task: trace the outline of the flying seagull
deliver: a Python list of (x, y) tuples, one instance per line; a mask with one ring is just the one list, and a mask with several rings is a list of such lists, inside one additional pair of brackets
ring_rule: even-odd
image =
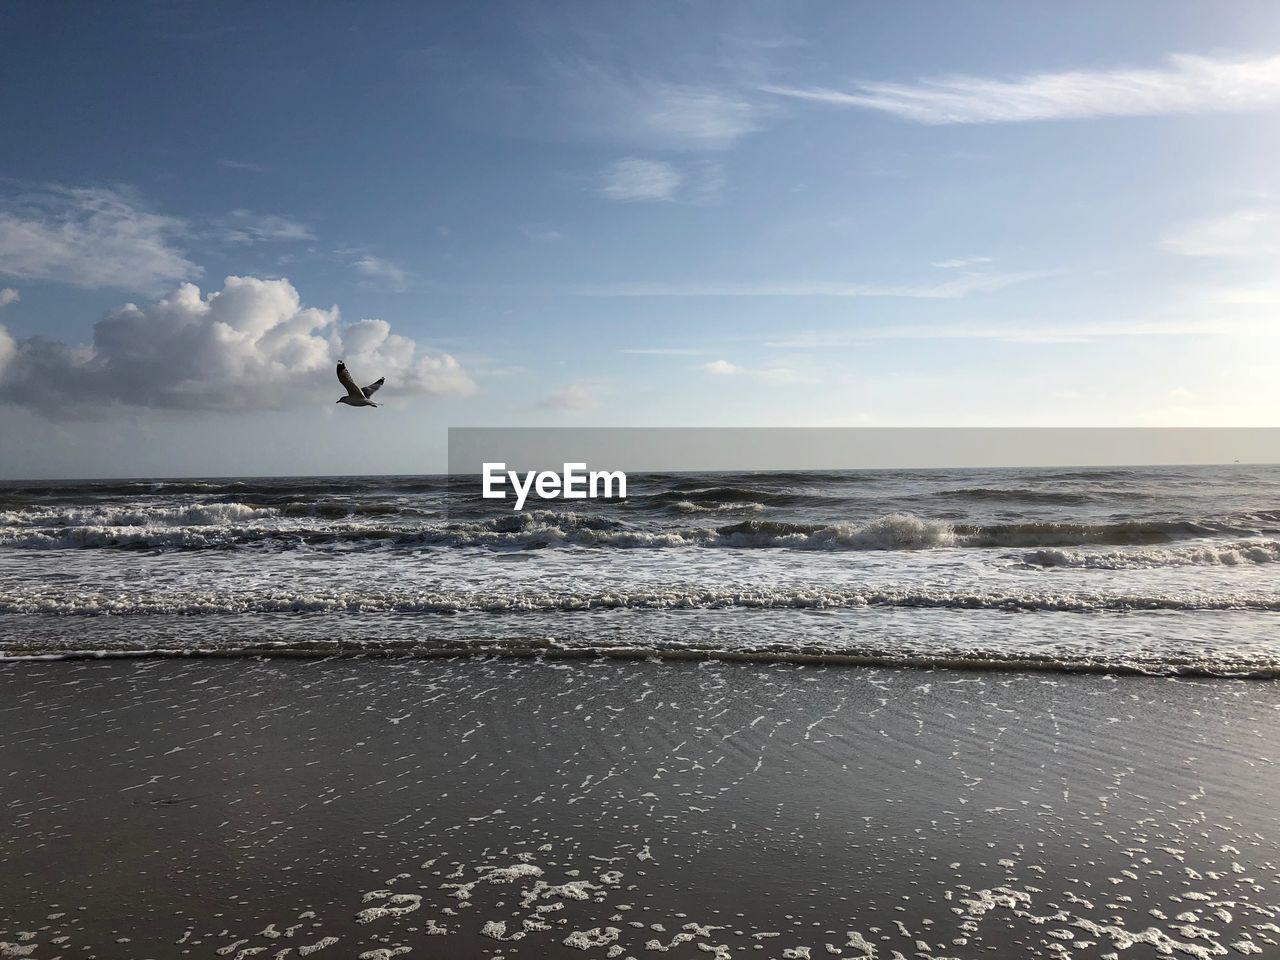
[(358, 407), (369, 406), (376, 407), (380, 405), (369, 399), (383, 384), (386, 378), (380, 378), (373, 383), (362, 388), (358, 386), (347, 369), (344, 362), (340, 361), (337, 365), (336, 373), (339, 380), (347, 391), (347, 395), (340, 398), (335, 402)]

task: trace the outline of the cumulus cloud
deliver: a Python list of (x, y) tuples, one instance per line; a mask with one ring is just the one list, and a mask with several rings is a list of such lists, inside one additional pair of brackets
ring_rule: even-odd
[(40, 337), (16, 340), (0, 327), (0, 401), (24, 405), (52, 414), (87, 417), (109, 404), (178, 410), (217, 410), (280, 408), (333, 399), (341, 392), (332, 369), (338, 359), (345, 359), (361, 381), (387, 377), (387, 400), (407, 394), (466, 395), (477, 390), (473, 381), (454, 356), (422, 352), (411, 338), (393, 333), (388, 322), (371, 318), (344, 325), (337, 308), (321, 309), (304, 306), (296, 289), (287, 279), (267, 280), (235, 276), (226, 278), (222, 289), (205, 295), (193, 284), (185, 283), (163, 298), (141, 305), (129, 303), (109, 313), (94, 326), (92, 344), (78, 347)]
[(22, 279), (57, 281), (83, 287), (108, 287), (152, 293), (179, 281), (197, 277), (203, 272), (177, 247), (177, 240), (189, 232), (186, 221), (148, 211), (129, 192), (105, 188), (74, 188), (52, 187), (0, 202), (0, 274)]
[(905, 83), (863, 82), (845, 90), (775, 86), (763, 87), (769, 93), (823, 104), (877, 110), (925, 124), (995, 123), (1078, 118), (1163, 115), (1260, 109), (1280, 105), (1280, 56), (1246, 58), (1220, 58), (1191, 55), (1171, 55), (1162, 68), (1093, 70), (1038, 73), (1010, 79), (996, 79), (962, 75)]
[(684, 180), (683, 175), (673, 166), (666, 162), (636, 158), (626, 158), (616, 162), (605, 171), (600, 188), (601, 194), (610, 199), (627, 202), (644, 201), (662, 201), (674, 199)]
[(736, 365), (726, 360), (715, 360), (704, 364), (704, 369), (711, 374), (725, 376), (733, 375), (742, 372), (742, 369)]

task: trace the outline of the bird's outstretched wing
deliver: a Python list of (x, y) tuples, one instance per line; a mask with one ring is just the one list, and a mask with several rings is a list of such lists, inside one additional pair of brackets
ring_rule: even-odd
[(363, 395), (366, 399), (371, 397), (385, 382), (385, 377), (382, 377), (373, 383), (362, 388)]
[(338, 362), (336, 371), (338, 379), (345, 388), (349, 396), (356, 399), (363, 399), (365, 396), (357, 385), (343, 362)]

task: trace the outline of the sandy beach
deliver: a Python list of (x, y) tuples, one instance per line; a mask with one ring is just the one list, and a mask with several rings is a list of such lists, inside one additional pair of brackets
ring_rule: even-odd
[(135, 959), (185, 957), (458, 957), (625, 956), (893, 957), (1267, 955), (1279, 949), (1274, 747), (1280, 689), (1270, 682), (710, 663), (474, 660), (122, 660), (9, 663), (0, 668), (0, 804), (0, 957)]

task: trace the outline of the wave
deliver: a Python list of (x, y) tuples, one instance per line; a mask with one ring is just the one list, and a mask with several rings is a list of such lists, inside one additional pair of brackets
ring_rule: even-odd
[(684, 514), (707, 513), (756, 513), (763, 512), (766, 508), (766, 504), (752, 501), (728, 503), (717, 503), (709, 505), (698, 504), (690, 501), (681, 500), (670, 503), (670, 509), (677, 513)]
[(495, 613), (567, 613), (622, 610), (851, 610), (874, 607), (1031, 612), (1091, 613), (1146, 611), (1280, 611), (1280, 597), (1249, 594), (1161, 594), (1017, 592), (812, 586), (769, 589), (713, 588), (616, 590), (599, 593), (558, 592), (340, 591), (273, 592), (264, 590), (249, 594), (160, 593), (148, 594), (60, 592), (48, 589), (34, 594), (13, 591), (0, 594), (0, 614), (95, 615), (196, 615), (293, 613), (403, 613), (426, 614)]
[(131, 506), (108, 506), (10, 511), (0, 513), (0, 538), (6, 532), (3, 527), (16, 528), (39, 526), (49, 528), (162, 527), (206, 526), (227, 526), (275, 517), (278, 511), (237, 502), (217, 502), (178, 506), (151, 507)]
[(235, 502), (169, 509), (72, 511), (60, 514), (58, 523), (0, 526), (0, 547), (39, 549), (78, 548), (229, 549), (254, 543), (284, 548), (302, 545), (379, 544), (408, 547), (470, 547), (506, 550), (556, 547), (785, 549), (841, 551), (908, 550), (959, 548), (1065, 547), (1095, 545), (1140, 546), (1211, 537), (1253, 535), (1257, 532), (1225, 521), (1129, 521), (1099, 524), (1050, 522), (980, 525), (959, 524), (897, 512), (862, 523), (803, 523), (752, 519), (717, 527), (656, 528), (630, 525), (607, 515), (535, 510), (474, 522), (426, 522), (406, 519), (391, 525), (351, 515), (346, 522), (289, 523), (282, 521), (278, 511)]
[[(985, 502), (1010, 502), (1036, 504), (1051, 504), (1074, 505), (1091, 503), (1099, 499), (1099, 495), (1077, 491), (1025, 488), (999, 488), (977, 487), (938, 491), (935, 495), (941, 498)], [(1126, 492), (1109, 491), (1104, 496), (1111, 498), (1119, 496), (1126, 499), (1142, 497), (1143, 495)]]
[(291, 517), (311, 517), (327, 519), (338, 519), (348, 517), (420, 517), (438, 515), (439, 511), (418, 509), (393, 501), (374, 501), (366, 502), (346, 500), (295, 501), (291, 499), (273, 506), (281, 515)]
[(630, 498), (629, 506), (665, 506), (680, 502), (692, 502), (700, 504), (723, 504), (761, 502), (771, 505), (783, 505), (810, 498), (791, 492), (773, 492), (750, 487), (718, 486), (675, 490)]
[(905, 513), (893, 513), (865, 523), (809, 524), (761, 520), (749, 520), (715, 529), (710, 545), (734, 547), (783, 547), (795, 549), (823, 549), (868, 550), (922, 549), (957, 546), (960, 542), (954, 526), (946, 521), (928, 519)]
[(1271, 540), (1212, 543), (1173, 549), (1094, 553), (1066, 551), (1059, 549), (1045, 549), (1026, 554), (1021, 559), (1027, 566), (1112, 570), (1196, 566), (1234, 566), (1280, 562), (1280, 542)]
[(1200, 678), (1280, 679), (1280, 661), (1228, 657), (1164, 656), (1158, 658), (1072, 654), (1067, 652), (1023, 653), (989, 650), (891, 650), (873, 647), (732, 647), (717, 645), (562, 643), (542, 637), (515, 637), (502, 639), (480, 638), (445, 641), (287, 641), (219, 646), (146, 646), (135, 644), (93, 649), (69, 645), (0, 646), (0, 661), (144, 658), (192, 659), (215, 658), (293, 659), (350, 658), (494, 658), (564, 660), (584, 659), (665, 662), (714, 662), (872, 667), (896, 669), (1006, 671)]

